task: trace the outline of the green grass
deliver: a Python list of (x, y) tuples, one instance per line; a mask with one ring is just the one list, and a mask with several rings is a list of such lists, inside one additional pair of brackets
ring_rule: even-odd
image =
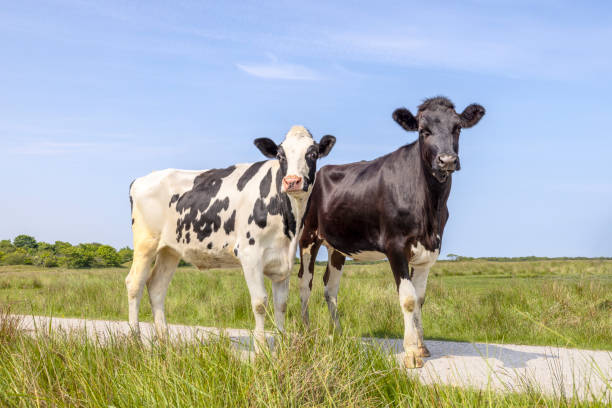
[(609, 400), (582, 402), (572, 397), (545, 397), (533, 386), (498, 394), (491, 389), (473, 390), (440, 385), (425, 386), (409, 376), (382, 350), (362, 344), (353, 337), (341, 336), (332, 337), (316, 331), (279, 339), (274, 355), (267, 353), (250, 362), (241, 359), (227, 338), (200, 343), (162, 343), (144, 344), (125, 337), (113, 337), (104, 343), (89, 339), (82, 333), (41, 335), (35, 338), (22, 333), (15, 326), (19, 323), (9, 317), (0, 316), (0, 406), (15, 407), (180, 407), (184, 406), (215, 407), (404, 407), (408, 406), (419, 407), (556, 407), (607, 406)]
[[(554, 260), (527, 262), (493, 262), (489, 261), (439, 262), (431, 271), (423, 315), (426, 338), (453, 340), (564, 346), (612, 350), (612, 260)], [(124, 282), (128, 268), (71, 270), (67, 269), (46, 269), (22, 266), (0, 267), (0, 303), (10, 304), (14, 312), (59, 316), (127, 320), (127, 304)], [(169, 288), (166, 311), (169, 322), (210, 326), (252, 328), (254, 324), (247, 288), (240, 270), (220, 270), (198, 271), (192, 268), (179, 268)], [(403, 322), (391, 273), (387, 262), (370, 265), (346, 265), (339, 293), (340, 315), (345, 328), (360, 336), (401, 337), (403, 333)], [(329, 318), (322, 293), (323, 267), (317, 266), (310, 307), (312, 324), (316, 328), (327, 328)], [(287, 319), (287, 330), (299, 330), (300, 324), (298, 281), (295, 272), (292, 277)], [(151, 321), (151, 314), (147, 299), (143, 299), (141, 317), (143, 321)]]
[[(18, 322), (0, 309), (0, 406), (117, 407), (153, 406), (260, 407), (322, 406), (355, 407), (403, 406), (548, 407), (610, 406), (611, 400), (581, 402), (573, 397), (544, 397), (534, 385), (504, 393), (436, 385), (425, 386), (410, 377), (386, 352), (360, 343), (356, 336), (402, 337), (402, 320), (391, 273), (386, 262), (372, 265), (347, 265), (340, 291), (340, 312), (346, 332), (340, 336), (328, 336), (328, 315), (322, 294), (322, 267), (317, 267), (311, 304), (312, 332), (300, 330), (298, 282), (293, 274), (287, 320), (290, 336), (279, 339), (274, 355), (268, 353), (251, 362), (241, 359), (228, 339), (198, 343), (162, 343), (144, 344), (116, 336), (103, 344), (85, 337), (83, 333), (42, 335), (34, 339), (16, 328)], [(567, 345), (612, 350), (612, 261), (572, 261), (498, 262), (439, 262), (431, 272), (424, 313), (425, 331), (427, 338), (533, 344)], [(10, 305), (10, 312), (124, 320), (128, 317), (124, 281), (128, 268), (69, 270), (17, 266), (0, 268), (0, 305)], [(214, 270), (202, 272), (189, 268), (179, 268), (172, 282), (167, 301), (167, 315), (170, 322), (213, 326), (253, 328), (253, 321), (246, 284), (240, 270)], [(151, 320), (148, 301), (143, 300), (142, 320)]]

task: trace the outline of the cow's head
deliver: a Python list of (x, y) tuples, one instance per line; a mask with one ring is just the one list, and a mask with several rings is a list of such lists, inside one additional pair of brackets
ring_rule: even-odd
[(328, 155), (334, 145), (336, 140), (334, 136), (328, 135), (322, 137), (319, 143), (315, 142), (309, 131), (305, 128), (301, 126), (293, 126), (287, 134), (284, 141), (279, 145), (270, 139), (266, 138), (261, 138), (255, 139), (254, 143), (265, 156), (271, 158), (275, 158), (279, 160), (282, 177), (282, 191), (290, 194), (294, 194), (298, 195), (305, 192), (309, 192), (315, 180), (316, 168), (317, 160)]
[(462, 128), (469, 128), (477, 124), (485, 113), (485, 109), (480, 105), (476, 104), (468, 105), (461, 114), (456, 113), (453, 103), (445, 97), (436, 97), (425, 100), (419, 107), (416, 117), (406, 108), (400, 108), (394, 111), (393, 119), (407, 131), (418, 131), (421, 157), (427, 168), (439, 183), (446, 182), (453, 172), (460, 169), (460, 165), (458, 153), (459, 143), (459, 135)]

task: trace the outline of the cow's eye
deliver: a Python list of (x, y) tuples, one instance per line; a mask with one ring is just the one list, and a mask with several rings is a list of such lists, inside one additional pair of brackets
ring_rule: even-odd
[(427, 137), (431, 135), (431, 132), (427, 129), (423, 129), (422, 128), (421, 133), (424, 137)]
[(315, 152), (312, 152), (308, 154), (309, 159), (314, 160), (316, 160), (318, 156)]
[(278, 154), (277, 157), (278, 160), (281, 161), (282, 161), (286, 160), (285, 156), (281, 154)]

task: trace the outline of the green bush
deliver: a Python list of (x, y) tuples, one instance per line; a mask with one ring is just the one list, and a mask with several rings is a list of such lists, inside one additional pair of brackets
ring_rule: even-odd
[(123, 247), (125, 248), (121, 248), (118, 252), (118, 255), (121, 263), (131, 262), (133, 259), (133, 251), (132, 249), (128, 247)]
[(25, 249), (21, 248), (17, 248), (16, 250), (12, 252), (5, 255), (3, 259), (3, 263), (9, 265), (32, 265), (33, 263), (32, 257), (28, 253)]
[(37, 242), (35, 238), (31, 236), (25, 235), (18, 235), (13, 241), (13, 245), (18, 248), (28, 248), (33, 249), (37, 248)]
[(108, 245), (103, 245), (98, 247), (96, 251), (96, 255), (95, 259), (99, 266), (120, 266), (121, 260), (118, 254), (114, 248)]
[(45, 251), (45, 252), (49, 251), (55, 253), (55, 250), (54, 245), (50, 244), (46, 242), (38, 242), (37, 245), (37, 249), (36, 247), (37, 252)]
[(94, 261), (94, 256), (95, 252), (88, 251), (87, 249), (80, 246), (76, 247), (77, 246), (63, 249), (63, 253), (64, 255), (61, 259), (61, 265), (71, 268), (82, 268), (91, 267)]
[(55, 241), (54, 246), (53, 244), (54, 250), (54, 252), (59, 255), (64, 253), (67, 250), (73, 246), (70, 243), (61, 241)]
[(48, 250), (44, 251), (38, 251), (34, 259), (34, 264), (45, 267), (54, 267), (58, 266), (59, 262), (57, 257), (53, 251)]
[(10, 240), (1, 240), (0, 243), (0, 251), (4, 252), (5, 254), (11, 252), (13, 252), (15, 249), (14, 245), (12, 244)]

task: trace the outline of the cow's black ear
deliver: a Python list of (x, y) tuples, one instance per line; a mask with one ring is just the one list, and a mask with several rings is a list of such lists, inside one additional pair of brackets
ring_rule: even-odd
[(258, 138), (253, 141), (255, 145), (263, 154), (263, 155), (269, 158), (276, 158), (278, 150), (278, 147), (274, 141), (268, 138)]
[(393, 113), (392, 117), (401, 127), (407, 131), (414, 131), (418, 130), (418, 124), (417, 120), (408, 109), (404, 108), (397, 108)]
[(485, 108), (478, 104), (472, 104), (467, 106), (464, 110), (460, 115), (461, 125), (462, 128), (469, 128), (477, 124), (484, 115), (485, 113)]
[(335, 144), (336, 140), (335, 136), (330, 135), (326, 135), (321, 138), (321, 139), (318, 145), (318, 154), (319, 158), (321, 158), (327, 156)]

